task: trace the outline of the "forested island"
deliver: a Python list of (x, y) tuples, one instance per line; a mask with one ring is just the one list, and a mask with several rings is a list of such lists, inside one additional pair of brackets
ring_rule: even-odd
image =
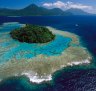
[(54, 33), (53, 35), (51, 31), (49, 31), (49, 29), (45, 27), (37, 25), (34, 25), (26, 24), (25, 27), (24, 27), (17, 29), (14, 30), (10, 32), (10, 34), (12, 38), (17, 40), (21, 42), (32, 43), (46, 43), (52, 41), (55, 37)]

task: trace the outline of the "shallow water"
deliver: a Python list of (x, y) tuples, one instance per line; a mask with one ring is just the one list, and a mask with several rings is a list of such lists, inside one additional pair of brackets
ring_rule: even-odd
[[(82, 44), (87, 47), (89, 51), (93, 54), (93, 59), (95, 60), (92, 60), (92, 64), (88, 65), (84, 65), (80, 66), (69, 67), (65, 69), (63, 69), (57, 72), (53, 75), (53, 80), (49, 83), (50, 82), (46, 83), (40, 84), (39, 85), (30, 83), (27, 79), (23, 77), (17, 78), (11, 78), (2, 82), (0, 85), (0, 91), (96, 91), (96, 59), (95, 61), (96, 53), (96, 16), (72, 16), (58, 17), (60, 16), (52, 17), (41, 17), (37, 16), (39, 17), (16, 17), (18, 18), (10, 17), (1, 17), (0, 19), (1, 24), (5, 22), (16, 22), (25, 23), (36, 24), (40, 25), (51, 26), (58, 29), (63, 30), (69, 31), (75, 33), (79, 35), (82, 41)], [(78, 24), (78, 27), (75, 25)]]
[[(60, 35), (56, 35), (56, 38), (52, 41), (48, 43), (42, 44), (38, 44), (40, 43), (36, 44), (36, 43), (32, 44), (26, 43), (22, 43), (11, 38), (10, 34), (5, 32), (9, 32), (15, 29), (23, 26), (23, 24), (15, 23), (6, 23), (6, 24), (2, 26), (2, 30), (0, 31), (2, 31), (0, 35), (1, 35), (0, 38), (1, 39), (0, 46), (1, 47), (0, 52), (1, 56), (0, 54), (0, 63), (1, 63), (14, 59), (14, 58), (18, 60), (25, 59), (29, 59), (37, 56), (38, 55), (42, 54), (48, 56), (60, 55), (64, 49), (66, 49), (71, 40), (70, 38), (64, 37)], [(4, 33), (3, 31), (4, 29)], [(3, 32), (3, 36), (2, 34)]]

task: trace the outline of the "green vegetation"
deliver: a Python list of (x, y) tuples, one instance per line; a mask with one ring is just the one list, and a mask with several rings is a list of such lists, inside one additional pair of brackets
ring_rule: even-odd
[(73, 15), (72, 13), (68, 12), (65, 11), (65, 12), (62, 10), (58, 8), (51, 9), (43, 8), (45, 7), (40, 7), (34, 4), (30, 5), (22, 9), (17, 10), (15, 9), (16, 10), (12, 9), (7, 9), (3, 8), (5, 9), (1, 8), (0, 9), (0, 16), (60, 16)]
[(51, 33), (53, 32), (49, 31), (49, 29), (45, 27), (36, 25), (32, 25), (26, 24), (26, 26), (19, 29), (16, 29), (10, 32), (11, 37), (14, 39), (19, 40), (21, 42), (34, 43), (45, 43), (51, 41), (55, 38), (55, 35)]

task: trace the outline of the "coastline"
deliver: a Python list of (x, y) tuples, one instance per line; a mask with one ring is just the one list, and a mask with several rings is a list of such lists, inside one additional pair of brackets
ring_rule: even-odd
[[(15, 77), (22, 76), (26, 76), (29, 80), (29, 81), (33, 83), (40, 84), (44, 82), (48, 82), (52, 80), (52, 77), (53, 73), (65, 67), (70, 66), (80, 65), (85, 64), (87, 65), (88, 64), (92, 62), (87, 59), (85, 60), (84, 60), (80, 62), (76, 61), (78, 62), (69, 63), (65, 66), (66, 65), (61, 65), (60, 69), (59, 69), (55, 71), (51, 74), (46, 76), (42, 76), (40, 78), (37, 73), (31, 72), (24, 72), (20, 74), (22, 75), (14, 74), (13, 78), (15, 75)], [(0, 82), (4, 81), (2, 80), (4, 79), (0, 79)]]
[[(43, 82), (51, 81), (52, 79), (52, 74), (48, 75), (49, 76), (44, 76), (38, 77), (38, 75), (37, 74), (33, 76), (33, 74), (32, 76), (33, 72), (32, 74), (29, 72), (25, 73), (22, 73), (21, 77), (23, 75), (27, 77), (28, 77), (28, 78), (30, 82), (39, 84)], [(77, 61), (77, 62), (68, 63), (66, 66), (65, 65), (61, 65), (61, 69), (65, 67), (70, 66), (80, 65), (85, 64), (87, 64), (92, 63), (87, 59), (85, 60), (84, 60), (80, 62)], [(53, 72), (53, 73), (59, 70), (61, 70), (59, 69)]]
[[(0, 66), (0, 78), (2, 79), (14, 76), (20, 76), (24, 75), (29, 78), (30, 81), (34, 83), (37, 83), (38, 84), (43, 82), (52, 80), (52, 74), (58, 70), (59, 70), (65, 67), (70, 66), (85, 64), (89, 64), (91, 62), (92, 58), (90, 54), (87, 50), (88, 49), (86, 49), (80, 45), (79, 47), (77, 46), (75, 47), (71, 45), (75, 45), (74, 44), (78, 45), (80, 44), (79, 41), (79, 37), (76, 35), (72, 33), (67, 32), (54, 29), (55, 28), (48, 27), (50, 31), (54, 32), (53, 33), (62, 35), (62, 36), (71, 38), (72, 40), (69, 47), (65, 50), (64, 51), (60, 56), (50, 56), (50, 57), (43, 55), (42, 54), (30, 59), (23, 59), (18, 62), (18, 61), (14, 59), (14, 60), (7, 62), (2, 66)], [(47, 69), (44, 69), (45, 68)]]
[(34, 76), (32, 72), (31, 73), (29, 72), (26, 73), (22, 73), (22, 75), (27, 76), (25, 77), (29, 77), (27, 78), (31, 81), (29, 82), (40, 84), (40, 83), (52, 80), (52, 75), (51, 74), (47, 76), (43, 76), (39, 77), (35, 72)]

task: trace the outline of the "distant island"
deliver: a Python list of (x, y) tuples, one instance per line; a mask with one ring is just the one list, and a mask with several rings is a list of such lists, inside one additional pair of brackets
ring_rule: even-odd
[(42, 7), (40, 7), (34, 4), (32, 4), (22, 9), (17, 10), (19, 9), (15, 10), (17, 9), (13, 10), (15, 9), (0, 8), (0, 16), (62, 16), (77, 15), (92, 15), (80, 9), (72, 8), (64, 11), (58, 8), (49, 9)]
[(41, 26), (35, 25), (26, 24), (25, 27), (17, 29), (14, 30), (10, 32), (10, 34), (12, 38), (17, 40), (21, 42), (34, 43), (45, 43), (51, 41), (55, 38), (55, 35), (51, 33), (53, 32), (49, 31), (49, 29), (45, 27)]

